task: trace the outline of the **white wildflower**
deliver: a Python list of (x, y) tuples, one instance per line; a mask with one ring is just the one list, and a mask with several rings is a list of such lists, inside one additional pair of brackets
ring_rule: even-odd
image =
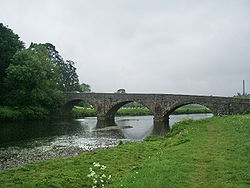
[(103, 173), (101, 177), (105, 178), (107, 176), (104, 174)]
[(96, 163), (95, 162), (94, 167), (100, 167), (101, 166), (100, 163)]
[(106, 168), (106, 166), (105, 165), (101, 165), (101, 170), (105, 170)]

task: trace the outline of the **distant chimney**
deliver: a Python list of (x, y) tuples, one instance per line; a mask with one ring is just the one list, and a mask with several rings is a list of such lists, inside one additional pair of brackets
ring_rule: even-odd
[(245, 86), (245, 80), (243, 80), (243, 95), (247, 94), (246, 93)]

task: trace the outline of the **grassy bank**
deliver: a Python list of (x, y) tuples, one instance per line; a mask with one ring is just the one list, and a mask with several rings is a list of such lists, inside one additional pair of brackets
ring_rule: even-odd
[(39, 107), (24, 107), (26, 108), (11, 107), (1, 106), (0, 109), (0, 121), (14, 121), (37, 120), (41, 120), (48, 119), (49, 117), (49, 113), (46, 109)]
[(164, 137), (150, 136), (144, 142), (136, 143), (121, 144), (117, 148), (87, 153), (73, 158), (55, 159), (33, 164), (26, 165), (22, 167), (5, 171), (0, 174), (0, 187), (92, 187), (96, 181), (102, 184), (100, 180), (104, 181), (105, 187), (127, 187), (136, 188), (141, 187), (145, 188), (186, 187), (249, 187), (250, 183), (250, 115), (234, 116), (215, 117), (197, 121), (188, 120), (175, 124), (170, 134)]
[[(152, 115), (152, 113), (146, 108), (122, 108), (118, 110), (116, 114), (118, 116), (137, 116)], [(211, 112), (208, 108), (204, 107), (189, 106), (185, 106), (183, 107), (182, 107), (173, 112), (173, 114), (190, 114), (207, 113), (211, 113)], [(78, 107), (77, 106), (72, 109), (72, 113), (71, 113), (73, 118), (94, 117), (95, 115), (96, 117), (96, 112), (94, 109)]]

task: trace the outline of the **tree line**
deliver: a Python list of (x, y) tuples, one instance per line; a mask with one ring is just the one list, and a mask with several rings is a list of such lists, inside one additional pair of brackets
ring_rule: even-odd
[(90, 86), (86, 84), (80, 85), (77, 73), (76, 72), (75, 62), (71, 60), (64, 60), (53, 44), (49, 43), (42, 44), (32, 43), (26, 48), (24, 44), (13, 31), (2, 23), (0, 23), (0, 119), (9, 119), (5, 116), (15, 116), (17, 114), (24, 119), (39, 119), (52, 114), (58, 111), (60, 104), (60, 102), (63, 98), (63, 93), (69, 91), (90, 91)]

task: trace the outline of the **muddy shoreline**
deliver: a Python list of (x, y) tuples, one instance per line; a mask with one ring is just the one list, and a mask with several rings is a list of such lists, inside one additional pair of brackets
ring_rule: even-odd
[(7, 152), (0, 152), (0, 172), (9, 169), (25, 165), (26, 164), (38, 162), (50, 159), (60, 158), (71, 157), (77, 156), (83, 153), (100, 150), (109, 148), (113, 148), (116, 146), (114, 145), (112, 146), (96, 148), (95, 148), (87, 150), (83, 148), (77, 147), (61, 147), (53, 148), (53, 151), (50, 150), (46, 151), (38, 150), (34, 149), (33, 153), (23, 151), (21, 152), (18, 150), (12, 150), (11, 152), (5, 151)]
[(42, 161), (51, 159), (60, 158), (74, 157), (84, 153), (101, 150), (105, 149), (114, 148), (122, 141), (123, 143), (132, 142), (140, 142), (137, 140), (119, 139), (121, 140), (115, 140), (108, 143), (110, 144), (102, 145), (94, 145), (96, 146), (91, 145), (87, 145), (83, 147), (71, 146), (58, 146), (48, 147), (44, 146), (36, 148), (31, 149), (29, 148), (25, 149), (16, 147), (11, 147), (7, 149), (0, 148), (0, 172), (2, 172), (9, 169), (19, 167), (30, 163), (34, 163)]

